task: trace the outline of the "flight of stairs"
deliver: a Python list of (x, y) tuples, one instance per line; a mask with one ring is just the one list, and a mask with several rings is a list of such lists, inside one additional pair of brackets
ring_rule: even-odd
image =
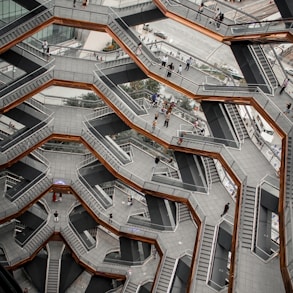
[(128, 282), (127, 286), (124, 290), (123, 292), (126, 293), (136, 293), (137, 291), (138, 285), (134, 284), (135, 283)]
[(55, 293), (59, 291), (58, 289), (59, 279), (59, 274), (60, 260), (58, 259), (50, 259), (49, 261), (48, 268), (47, 287), (46, 293)]
[(215, 227), (211, 225), (207, 224), (205, 224), (205, 228), (204, 228), (202, 244), (200, 254), (198, 265), (197, 275), (197, 279), (205, 282), (207, 278), (207, 275), (210, 262), (211, 251), (213, 242), (214, 234)]
[(164, 293), (168, 292), (168, 289), (173, 279), (173, 273), (175, 268), (174, 267), (176, 263), (176, 259), (174, 259), (170, 257), (167, 256), (164, 262), (158, 281), (157, 290), (156, 288), (156, 293)]
[(234, 127), (236, 128), (235, 130), (237, 133), (240, 140), (241, 141), (242, 141), (247, 138), (249, 138), (249, 135), (242, 119), (239, 113), (237, 106), (234, 104), (225, 104), (225, 107), (229, 115), (233, 122)]
[(186, 221), (191, 219), (190, 212), (188, 208), (185, 204), (179, 203), (178, 202), (179, 214), (179, 222), (181, 222)]
[(241, 234), (241, 246), (244, 248), (251, 249), (252, 243), (252, 237), (254, 233), (253, 228), (253, 223), (255, 211), (254, 207), (255, 205), (255, 198), (256, 188), (254, 187), (246, 186), (246, 190), (243, 195), (242, 205), (241, 210), (241, 214), (240, 212), (241, 218), (240, 223), (241, 231), (240, 236)]
[(80, 256), (86, 254), (87, 250), (86, 249), (78, 237), (69, 226), (66, 226), (61, 232), (62, 235), (73, 250), (75, 251), (76, 255)]

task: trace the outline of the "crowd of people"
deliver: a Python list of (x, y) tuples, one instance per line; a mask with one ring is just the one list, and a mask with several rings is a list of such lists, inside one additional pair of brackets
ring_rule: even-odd
[(158, 108), (158, 111), (156, 111), (154, 119), (152, 123), (152, 131), (153, 133), (156, 128), (159, 116), (159, 114), (163, 114), (164, 115), (164, 119), (163, 126), (167, 128), (168, 128), (172, 110), (175, 106), (175, 100), (172, 96), (170, 100), (170, 101), (165, 100), (161, 100), (160, 95), (161, 94), (155, 93), (151, 96), (151, 103), (152, 107)]
[[(169, 58), (168, 54), (166, 54), (161, 58), (161, 62), (160, 69), (165, 68), (166, 68), (166, 75), (167, 77), (171, 77), (173, 72), (175, 72), (175, 70), (177, 74), (182, 75), (183, 67), (181, 63), (178, 64), (177, 70), (176, 70), (175, 66), (173, 62), (168, 63)], [(187, 58), (184, 70), (188, 71), (193, 61), (192, 57), (188, 57), (190, 58)], [(178, 57), (178, 54), (177, 55)]]

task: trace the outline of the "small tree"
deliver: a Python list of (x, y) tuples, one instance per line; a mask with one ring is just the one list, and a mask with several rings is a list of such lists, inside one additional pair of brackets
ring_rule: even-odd
[(160, 89), (160, 83), (155, 80), (151, 79), (146, 79), (145, 82), (145, 88), (151, 91), (151, 92), (155, 92), (154, 93), (159, 91)]
[(181, 100), (179, 106), (182, 108), (186, 109), (187, 111), (191, 111), (193, 109), (190, 103), (190, 99), (185, 96), (184, 96), (179, 100)]
[(97, 106), (97, 103), (94, 102), (99, 100), (99, 98), (95, 93), (91, 92), (89, 92), (89, 93), (81, 95), (80, 97), (82, 100), (82, 107), (87, 108), (93, 108)]
[(108, 43), (104, 49), (102, 50), (105, 52), (113, 51), (118, 49), (120, 48), (119, 46), (113, 38), (112, 41)]
[[(66, 105), (76, 107), (93, 108), (97, 107), (98, 103), (99, 101), (100, 103), (100, 98), (94, 93), (92, 92), (90, 92), (86, 94), (82, 94), (81, 96), (72, 98), (66, 100)], [(100, 104), (104, 104), (102, 101)]]

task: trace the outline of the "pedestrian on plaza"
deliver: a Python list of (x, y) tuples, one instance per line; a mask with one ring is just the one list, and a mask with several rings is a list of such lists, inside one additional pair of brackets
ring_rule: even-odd
[(158, 110), (155, 114), (154, 120), (155, 118), (157, 120), (159, 116), (159, 112)]
[(164, 125), (167, 129), (168, 128), (169, 122), (171, 116), (171, 112), (168, 112), (165, 117)]
[(49, 46), (47, 40), (44, 40), (42, 44), (43, 54), (46, 54), (48, 47)]
[(73, 7), (76, 7), (76, 0), (73, 0)]
[(215, 12), (213, 19), (213, 21), (208, 22), (211, 24), (212, 22), (215, 26), (217, 23), (221, 12), (219, 8), (220, 7), (218, 7)]
[(167, 111), (166, 104), (165, 100), (162, 104), (162, 106), (160, 110), (161, 115), (162, 114), (166, 114)]
[(50, 55), (50, 48), (48, 44), (46, 51), (46, 54), (47, 60), (48, 62)]
[(172, 61), (167, 67), (168, 67), (167, 72), (167, 77), (171, 77), (172, 73), (173, 69), (174, 71), (174, 66)]
[(137, 46), (136, 53), (136, 55), (140, 55), (142, 52), (142, 44), (140, 41)]
[(185, 70), (187, 70), (188, 71), (192, 62), (192, 58), (190, 56), (186, 61), (186, 65)]
[(155, 129), (157, 124), (157, 119), (156, 116), (152, 123), (152, 131), (153, 133)]
[(52, 199), (53, 202), (56, 202), (57, 201), (57, 197), (55, 192), (53, 192)]
[(113, 215), (111, 212), (109, 215), (109, 223), (112, 223)]
[(132, 205), (132, 196), (130, 195), (128, 195), (128, 200), (127, 205)]
[(153, 169), (154, 171), (158, 165), (160, 161), (160, 156), (156, 156), (155, 159)]
[(224, 207), (223, 213), (221, 214), (221, 218), (222, 217), (228, 212), (230, 203), (227, 203)]
[(60, 191), (59, 196), (59, 201), (62, 202), (62, 193)]
[(57, 209), (54, 213), (54, 221), (57, 222), (59, 221), (59, 215)]
[(287, 103), (286, 106), (286, 110), (285, 108), (284, 114), (288, 115), (290, 113), (292, 105), (291, 103)]
[(161, 96), (157, 93), (154, 93), (151, 98), (152, 98), (152, 105), (153, 107), (157, 107), (158, 103), (158, 97)]
[(216, 28), (217, 26), (216, 30), (219, 30), (220, 28), (220, 26), (224, 18), (224, 15), (221, 11), (217, 18), (216, 23)]
[(182, 73), (182, 65), (180, 64), (178, 68), (177, 73), (181, 75)]
[(181, 145), (183, 141), (183, 136), (184, 138), (185, 132), (183, 131), (181, 131), (177, 142), (177, 145)]
[(202, 3), (201, 3), (197, 11), (197, 14), (195, 19), (197, 19), (199, 16), (199, 20), (201, 20), (201, 15), (203, 12), (204, 8), (204, 4)]
[(83, 0), (82, 6), (83, 6), (84, 9), (88, 4), (88, 0)]
[(289, 79), (287, 78), (285, 78), (283, 82), (281, 87), (280, 94), (282, 94), (282, 93), (285, 89), (287, 86), (289, 82)]
[(168, 61), (168, 56), (166, 55), (164, 56), (163, 56), (161, 61), (161, 65), (160, 70), (162, 67), (166, 67), (166, 65)]

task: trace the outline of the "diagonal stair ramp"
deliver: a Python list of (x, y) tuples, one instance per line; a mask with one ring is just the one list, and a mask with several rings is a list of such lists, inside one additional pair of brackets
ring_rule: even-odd
[(59, 292), (60, 279), (61, 257), (65, 246), (63, 242), (57, 241), (52, 241), (48, 243), (47, 248), (48, 252), (47, 273), (46, 283), (45, 288), (45, 292), (48, 293), (55, 293)]
[(259, 68), (262, 73), (267, 85), (268, 91), (268, 92), (272, 94), (274, 90), (278, 87), (278, 81), (275, 75), (271, 65), (264, 52), (261, 46), (254, 44), (256, 45), (249, 46), (252, 56), (257, 59), (257, 63), (260, 68)]
[(197, 279), (206, 282), (207, 278), (210, 261), (210, 259), (213, 243), (215, 227), (211, 225), (207, 224), (206, 224), (204, 229), (202, 242), (199, 260), (198, 262)]
[(79, 238), (73, 231), (69, 226), (67, 226), (61, 230), (61, 233), (64, 238), (71, 248), (75, 253), (78, 257), (80, 257), (85, 254), (87, 253), (87, 251), (86, 249)]
[(173, 258), (166, 256), (165, 260), (161, 269), (161, 270), (158, 281), (157, 282), (156, 293), (166, 293), (170, 291), (171, 286), (176, 269), (177, 265), (177, 260)]
[(6, 46), (22, 36), (28, 34), (32, 31), (35, 31), (36, 28), (41, 26), (45, 24), (49, 19), (53, 17), (52, 10), (53, 12), (53, 8), (47, 8), (41, 5), (24, 15), (10, 23), (9, 23), (1, 28), (0, 31), (1, 38), (0, 39), (0, 48)]
[(51, 226), (47, 224), (37, 233), (35, 233), (34, 237), (30, 239), (28, 243), (24, 246), (24, 249), (28, 251), (31, 256), (49, 237), (53, 234), (54, 230)]
[(128, 282), (127, 285), (124, 290), (123, 293), (136, 293), (138, 288), (138, 285), (134, 284), (135, 283)]
[(35, 71), (28, 75), (23, 78), (16, 80), (15, 82), (0, 90), (0, 107), (2, 108), (7, 107), (12, 104), (16, 102), (27, 95), (29, 95), (34, 92), (39, 88), (47, 83), (53, 79), (53, 70), (54, 66), (53, 61), (42, 67), (41, 67)]
[(241, 215), (240, 225), (241, 229), (240, 236), (241, 234), (241, 244), (243, 248), (251, 249), (252, 245), (252, 239), (254, 231), (253, 229), (255, 213), (255, 201), (256, 187), (246, 186), (246, 189), (244, 194), (243, 195), (243, 202), (240, 215)]
[(224, 104), (225, 107), (229, 115), (235, 130), (240, 141), (242, 142), (245, 140), (243, 139), (249, 138), (249, 135), (242, 119), (240, 115), (238, 110), (237, 105), (233, 104)]
[(181, 222), (191, 220), (190, 212), (187, 206), (187, 205), (180, 203), (178, 203), (179, 213), (179, 222)]

